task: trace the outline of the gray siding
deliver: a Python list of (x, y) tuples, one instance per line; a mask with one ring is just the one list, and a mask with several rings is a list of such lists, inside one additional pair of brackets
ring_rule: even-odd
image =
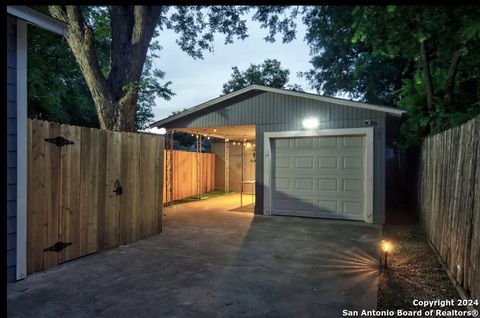
[(238, 101), (230, 105), (226, 104), (207, 111), (202, 111), (177, 120), (166, 126), (170, 128), (199, 127), (207, 127), (237, 125), (256, 125), (256, 145), (257, 149), (256, 174), (256, 190), (257, 198), (255, 211), (262, 214), (263, 206), (263, 144), (264, 132), (274, 132), (281, 131), (302, 130), (301, 123), (304, 118), (312, 116), (319, 118), (320, 124), (319, 129), (329, 129), (365, 127), (364, 121), (368, 119), (375, 122), (374, 167), (374, 221), (380, 223), (384, 222), (385, 198), (385, 120), (386, 116), (383, 112), (357, 108), (324, 102), (301, 97), (291, 96), (268, 92), (266, 92), (247, 99)]
[(16, 210), (17, 172), (16, 168), (17, 156), (16, 150), (17, 146), (16, 141), (17, 132), (16, 121), (16, 112), (17, 108), (16, 101), (16, 38), (16, 19), (11, 16), (7, 16), (7, 214), (7, 277), (7, 282), (11, 282), (16, 280)]

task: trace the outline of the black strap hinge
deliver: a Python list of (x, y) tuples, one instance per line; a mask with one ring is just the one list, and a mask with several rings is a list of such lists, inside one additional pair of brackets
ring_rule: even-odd
[(54, 144), (57, 146), (61, 147), (65, 145), (75, 144), (73, 143), (75, 142), (66, 139), (63, 137), (59, 136), (54, 138), (48, 138), (44, 140), (47, 142), (49, 142)]
[(50, 251), (60, 252), (66, 247), (72, 245), (72, 242), (60, 242), (60, 241), (49, 247), (44, 249), (43, 251), (45, 252)]

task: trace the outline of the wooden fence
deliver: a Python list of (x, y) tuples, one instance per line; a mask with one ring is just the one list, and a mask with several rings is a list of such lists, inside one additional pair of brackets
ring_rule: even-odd
[[(173, 150), (174, 154), (173, 155), (173, 200), (177, 200), (215, 190), (215, 154), (209, 153), (200, 153), (184, 151)], [(166, 202), (171, 200), (170, 195), (167, 195), (166, 173), (164, 179), (164, 197)], [(169, 150), (165, 150), (165, 154), (164, 171), (167, 171), (166, 167)], [(201, 188), (200, 193), (198, 192), (197, 183), (199, 177), (201, 181)], [(200, 174), (197, 173), (197, 159), (200, 163)]]
[[(75, 258), (140, 239), (161, 232), (162, 224), (163, 153), (164, 143), (163, 138), (151, 135), (110, 131), (51, 123), (37, 120), (28, 120), (28, 181), (27, 226), (27, 270), (29, 274)], [(73, 143), (60, 146), (45, 140), (62, 136)], [(59, 242), (72, 244), (56, 252), (54, 247), (61, 248)]]
[(420, 167), (420, 219), (427, 235), (434, 246), (447, 265), (453, 277), (472, 299), (480, 298), (480, 141), (480, 116), (460, 126), (427, 138), (422, 145)]

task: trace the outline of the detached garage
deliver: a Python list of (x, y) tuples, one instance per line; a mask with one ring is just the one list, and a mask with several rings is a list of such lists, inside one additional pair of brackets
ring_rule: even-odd
[[(370, 223), (383, 223), (385, 219), (385, 156), (392, 147), (399, 121), (404, 111), (390, 107), (369, 104), (299, 92), (256, 85), (251, 86), (209, 101), (154, 123), (152, 126), (190, 133), (213, 138), (212, 151), (216, 154), (217, 188), (234, 189), (251, 184), (255, 199), (255, 214), (278, 215), (356, 220)], [(238, 146), (242, 149), (240, 155), (242, 164), (240, 168), (231, 167), (230, 163), (235, 161)], [(241, 175), (240, 182), (230, 176)]]

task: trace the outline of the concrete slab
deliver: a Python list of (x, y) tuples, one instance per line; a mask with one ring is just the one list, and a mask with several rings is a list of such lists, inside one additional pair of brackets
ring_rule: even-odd
[(251, 213), (226, 211), (230, 202), (234, 209), (235, 195), (179, 205), (165, 209), (163, 234), (78, 259), (49, 270), (31, 275), (22, 281), (7, 286), (8, 317), (268, 317), (340, 317), (343, 309), (375, 309), (377, 296), (378, 256), (377, 245), (381, 236), (381, 227), (358, 222), (325, 220), (287, 217), (270, 217), (255, 215)]

